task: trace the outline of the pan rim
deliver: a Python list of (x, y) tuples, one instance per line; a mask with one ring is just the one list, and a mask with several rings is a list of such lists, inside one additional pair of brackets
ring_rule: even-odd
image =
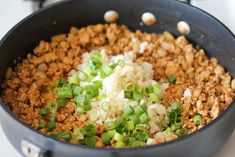
[[(77, 145), (57, 140), (43, 134), (27, 125), (23, 122), (16, 118), (13, 114), (8, 108), (6, 104), (3, 102), (1, 98), (0, 99), (0, 103), (3, 110), (7, 113), (10, 118), (14, 120), (20, 125), (33, 132), (36, 135), (41, 137), (39, 138), (45, 138), (45, 141), (49, 141), (61, 144), (64, 146), (67, 146), (77, 148), (77, 147), (93, 151), (115, 152), (124, 151), (133, 151), (145, 149), (145, 150), (154, 149), (159, 149), (167, 145), (167, 146), (177, 144), (175, 143), (183, 142), (198, 134), (202, 134), (209, 128), (215, 125), (218, 121), (224, 117), (226, 113), (230, 111), (235, 104), (235, 100), (233, 98), (233, 100), (223, 112), (208, 124), (206, 125), (202, 128), (192, 133), (181, 138), (178, 138), (173, 140), (158, 144), (154, 145), (138, 147), (118, 148), (106, 148), (104, 147), (100, 148), (90, 147), (82, 145), (77, 144)], [(65, 0), (63, 1), (54, 3), (34, 12), (23, 19), (11, 28), (3, 37), (0, 41), (0, 48), (4, 43), (4, 42), (12, 33), (18, 26), (22, 25), (25, 21), (29, 20), (36, 15), (47, 10), (69, 2), (74, 1), (75, 0)], [(201, 13), (217, 23), (226, 31), (228, 32), (234, 41), (235, 41), (235, 36), (231, 30), (224, 24), (219, 20), (212, 15), (201, 9), (195, 6), (194, 6), (178, 1), (167, 0), (172, 2), (168, 2), (170, 3), (174, 3), (177, 5), (181, 5), (184, 7), (189, 7)]]

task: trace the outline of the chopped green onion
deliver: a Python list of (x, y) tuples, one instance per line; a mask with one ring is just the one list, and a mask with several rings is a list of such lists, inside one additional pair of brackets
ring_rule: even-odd
[(105, 111), (108, 111), (110, 108), (110, 106), (108, 102), (104, 102), (101, 104), (101, 108)]
[(126, 84), (124, 88), (125, 91), (133, 91), (135, 89), (135, 85), (130, 82)]
[(108, 65), (106, 65), (101, 68), (103, 69), (100, 69), (100, 72), (101, 78), (104, 78), (110, 75), (113, 71), (113, 69)]
[(120, 59), (121, 60), (118, 60), (117, 64), (123, 67), (124, 65), (125, 67), (125, 62), (124, 61)]
[(153, 86), (149, 86), (151, 87), (146, 87), (145, 90), (146, 93), (153, 93), (154, 91), (154, 90)]
[(147, 127), (145, 124), (137, 124), (135, 128), (135, 131), (146, 131)]
[(152, 102), (158, 102), (159, 100), (158, 95), (155, 93), (151, 93), (150, 92), (149, 97)]
[(175, 134), (179, 137), (181, 137), (183, 133), (180, 129), (177, 129), (175, 132)]
[(55, 117), (52, 117), (48, 123), (47, 122), (47, 127), (48, 131), (52, 131), (55, 127), (56, 123), (56, 121)]
[(83, 73), (88, 76), (91, 76), (92, 70), (88, 64), (84, 67), (84, 68), (82, 72)]
[(139, 118), (141, 123), (147, 123), (149, 119), (147, 113), (143, 113)]
[(113, 138), (115, 141), (122, 142), (124, 140), (124, 136), (116, 132)]
[(63, 78), (60, 78), (56, 84), (55, 86), (62, 87), (66, 82), (67, 81)]
[(135, 115), (130, 115), (128, 118), (134, 122), (136, 124), (140, 123), (139, 122), (139, 120), (137, 116)]
[(177, 113), (175, 111), (171, 111), (168, 116), (170, 120), (170, 121), (174, 123), (176, 121), (177, 117)]
[(61, 133), (53, 134), (49, 135), (53, 138), (58, 139), (62, 139), (66, 141), (70, 141), (71, 139), (71, 133), (69, 132), (63, 132)]
[(50, 110), (50, 112), (56, 112), (58, 110), (58, 106), (57, 102), (53, 100), (51, 100), (47, 101), (47, 103), (46, 108)]
[(194, 123), (197, 125), (201, 124), (203, 120), (202, 121), (202, 116), (200, 115), (195, 115), (193, 118)]
[(168, 136), (170, 136), (174, 134), (172, 129), (168, 127), (165, 131)]
[(63, 99), (57, 99), (56, 102), (59, 106), (63, 106), (65, 102), (65, 100)]
[(98, 89), (101, 88), (102, 88), (102, 81), (98, 80), (97, 80), (93, 82), (94, 87)]
[(144, 111), (147, 111), (147, 106), (144, 100), (143, 99), (140, 101), (140, 105)]
[(39, 112), (41, 116), (45, 116), (50, 113), (50, 110), (47, 108), (41, 108), (39, 111)]
[(63, 99), (68, 98), (72, 98), (72, 90), (67, 88), (63, 89), (58, 89), (57, 93), (59, 98)]
[(97, 98), (98, 102), (102, 101), (103, 99), (107, 97), (107, 95), (105, 94), (100, 94)]
[(173, 84), (176, 82), (176, 77), (174, 75), (170, 75), (168, 76), (167, 77), (168, 81)]
[(110, 67), (113, 71), (115, 68), (115, 67), (119, 64), (113, 63), (115, 64), (111, 64)]
[(77, 106), (75, 110), (75, 114), (78, 115), (80, 115), (84, 113), (84, 109), (80, 106)]
[(133, 108), (129, 105), (126, 105), (123, 110), (123, 113), (126, 115), (130, 115), (134, 112)]
[(85, 137), (82, 141), (82, 143), (83, 143), (88, 146), (93, 147), (95, 146), (96, 142), (96, 136), (87, 136), (89, 137)]
[(126, 136), (124, 140), (125, 143), (129, 145), (136, 141), (136, 138), (134, 137), (130, 137)]
[(87, 75), (82, 71), (81, 70), (78, 74), (79, 79), (83, 81), (87, 79)]
[(89, 101), (85, 101), (84, 104), (82, 104), (84, 110), (86, 111), (90, 111), (92, 108), (91, 103)]
[(177, 115), (180, 115), (182, 111), (182, 106), (180, 102), (176, 102), (171, 105), (171, 109), (177, 113)]
[(110, 143), (111, 139), (108, 132), (101, 134), (101, 138), (104, 144), (106, 144), (106, 145)]
[(135, 114), (140, 115), (144, 113), (144, 111), (142, 107), (138, 105), (139, 106), (137, 106), (134, 108)]
[(124, 94), (125, 98), (132, 99), (133, 96), (133, 92), (131, 91), (124, 91)]
[(83, 94), (79, 95), (74, 97), (74, 102), (78, 105), (82, 105), (86, 100), (86, 96)]
[(130, 131), (134, 130), (134, 126), (135, 128), (134, 123), (134, 122), (130, 120), (131, 121), (127, 121), (127, 129)]
[(76, 95), (80, 95), (82, 91), (82, 88), (77, 86), (76, 85), (73, 89), (73, 94)]
[(137, 84), (133, 87), (135, 87), (134, 91), (143, 95), (143, 89)]
[(83, 135), (90, 136), (96, 135), (96, 126), (95, 125), (91, 123), (87, 123), (83, 129), (82, 128), (83, 134)]
[(46, 122), (45, 121), (41, 121), (37, 128), (37, 129), (41, 129), (46, 128)]
[(184, 125), (183, 124), (182, 118), (178, 117), (174, 123), (174, 125), (176, 128), (180, 128)]
[(117, 132), (122, 133), (126, 132), (127, 130), (127, 128), (126, 119), (122, 117), (119, 117), (115, 122), (115, 127)]
[(143, 94), (138, 92), (133, 92), (133, 100), (134, 100), (138, 102), (143, 98)]
[(116, 130), (112, 130), (108, 131), (108, 133), (111, 138), (114, 137), (115, 133), (116, 135)]
[(77, 140), (81, 140), (84, 139), (83, 132), (82, 134), (81, 128), (75, 128), (73, 131), (73, 133), (75, 137)]
[(115, 148), (121, 148), (125, 147), (125, 143), (120, 141), (115, 144)]
[(104, 123), (104, 125), (107, 130), (111, 130), (115, 128), (115, 122), (111, 121), (108, 121)]
[(87, 85), (83, 88), (85, 89), (87, 98), (90, 99), (97, 97), (99, 94), (99, 89), (97, 88), (93, 85)]
[(134, 147), (140, 147), (145, 145), (145, 143), (141, 141), (136, 141), (132, 143), (131, 146)]
[(160, 94), (160, 85), (157, 83), (153, 85), (153, 92), (158, 95)]
[(102, 56), (99, 52), (95, 52), (90, 54), (90, 59), (89, 57), (90, 61), (93, 61), (91, 62), (95, 65), (97, 65), (101, 66), (102, 65), (101, 60)]
[(148, 133), (145, 131), (138, 131), (133, 134), (133, 135), (137, 140), (142, 141), (147, 141), (147, 140), (149, 137)]
[(78, 85), (79, 84), (79, 80), (77, 76), (75, 75), (69, 78), (69, 84), (73, 84)]
[(189, 130), (186, 128), (183, 129), (183, 134), (184, 136), (188, 135)]

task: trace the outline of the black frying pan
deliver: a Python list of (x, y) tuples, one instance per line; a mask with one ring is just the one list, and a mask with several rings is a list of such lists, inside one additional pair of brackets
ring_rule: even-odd
[[(118, 23), (125, 24), (133, 30), (139, 29), (149, 32), (160, 32), (167, 30), (171, 32), (175, 35), (179, 35), (176, 28), (177, 22), (181, 20), (185, 21), (191, 26), (191, 31), (187, 38), (192, 42), (199, 45), (204, 48), (209, 56), (216, 57), (223, 66), (235, 77), (235, 39), (231, 32), (220, 22), (204, 12), (196, 8), (189, 5), (171, 0), (68, 0), (70, 1), (61, 2), (43, 9), (29, 16), (10, 30), (0, 43), (0, 81), (3, 81), (7, 67), (12, 66), (13, 60), (19, 57), (24, 58), (28, 52), (31, 52), (41, 39), (48, 40), (51, 36), (69, 31), (70, 26), (76, 26), (80, 27), (92, 24), (103, 23), (103, 15), (108, 10), (113, 9), (119, 12), (120, 16)], [(84, 146), (70, 144), (52, 139), (41, 134), (25, 125), (14, 117), (3, 102), (1, 102), (0, 112), (1, 125), (7, 137), (14, 147), (21, 153), (29, 154), (33, 157), (41, 156), (56, 157), (124, 157), (167, 157), (171, 156), (178, 157), (206, 157), (213, 156), (218, 149), (222, 146), (234, 129), (235, 125), (235, 101), (217, 118), (211, 123), (200, 130), (188, 136), (165, 143), (153, 146), (135, 148), (113, 149), (102, 148), (98, 149)], [(152, 12), (157, 17), (157, 23), (153, 26), (140, 26), (141, 16), (146, 11)]]

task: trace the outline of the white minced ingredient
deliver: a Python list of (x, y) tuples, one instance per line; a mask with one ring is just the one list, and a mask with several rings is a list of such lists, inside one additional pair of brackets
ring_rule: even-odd
[(148, 42), (143, 42), (140, 44), (139, 51), (140, 53), (144, 53), (144, 52), (148, 45)]
[(187, 88), (184, 92), (183, 96), (186, 98), (189, 97), (191, 97), (191, 92), (189, 88)]
[[(139, 102), (125, 98), (124, 93), (124, 88), (127, 83), (131, 83), (136, 84), (143, 88), (156, 84), (157, 82), (153, 80), (153, 69), (152, 65), (146, 62), (135, 62), (136, 55), (135, 52), (131, 51), (115, 56), (108, 56), (102, 49), (101, 53), (102, 57), (101, 58), (103, 64), (111, 64), (118, 63), (113, 72), (107, 78), (101, 79), (98, 74), (93, 80), (88, 82), (84, 81), (80, 82), (80, 86), (84, 86), (95, 80), (102, 80), (103, 85), (101, 89), (99, 89), (99, 94), (104, 94), (107, 96), (99, 102), (95, 99), (91, 101), (92, 109), (85, 114), (93, 121), (97, 123), (102, 124), (107, 121), (113, 121), (122, 114), (123, 109), (126, 105), (137, 106)], [(163, 121), (166, 121), (167, 113), (166, 108), (162, 105), (160, 103), (156, 104), (152, 104), (151, 101), (146, 99), (146, 103), (148, 106), (147, 112), (149, 119), (149, 124), (150, 130), (154, 133), (163, 130)], [(86, 65), (92, 52), (83, 54), (83, 63), (77, 67), (78, 70), (82, 70)], [(160, 98), (164, 94), (165, 90), (169, 87), (169, 83), (160, 83)], [(104, 102), (110, 104), (110, 106), (107, 112), (102, 109), (102, 105)], [(143, 47), (147, 47), (145, 42)]]

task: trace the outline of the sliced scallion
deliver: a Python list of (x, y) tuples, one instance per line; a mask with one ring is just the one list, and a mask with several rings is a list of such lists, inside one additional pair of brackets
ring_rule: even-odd
[(180, 102), (175, 102), (171, 105), (171, 109), (177, 113), (177, 115), (180, 115), (182, 111), (182, 106)]
[(123, 110), (123, 113), (126, 115), (130, 115), (134, 112), (133, 108), (129, 105), (126, 105)]
[(168, 116), (170, 120), (170, 121), (174, 123), (176, 121), (177, 117), (177, 113), (175, 111), (171, 111)]
[(158, 95), (155, 93), (151, 93), (150, 92), (149, 97), (152, 102), (158, 102), (159, 100)]
[(140, 115), (144, 113), (144, 112), (143, 108), (139, 105), (135, 107), (134, 110), (135, 114)]
[(101, 104), (101, 108), (105, 111), (108, 111), (110, 108), (110, 106), (108, 102), (104, 102)]
[(41, 116), (45, 116), (50, 113), (50, 110), (47, 108), (41, 108), (39, 111), (39, 112)]
[(106, 144), (106, 145), (110, 143), (111, 139), (109, 133), (107, 132), (102, 134), (101, 133), (101, 138), (104, 144)]
[(125, 143), (120, 141), (121, 142), (117, 142), (115, 145), (115, 148), (121, 148), (125, 147)]
[(123, 142), (124, 138), (124, 136), (119, 133), (116, 132), (113, 138), (114, 140), (119, 142)]
[(53, 138), (58, 139), (62, 139), (66, 141), (70, 141), (71, 139), (71, 133), (69, 132), (63, 132), (61, 133), (53, 134), (49, 135)]
[(177, 129), (175, 132), (175, 134), (179, 137), (181, 137), (183, 133), (180, 129)]
[(41, 129), (46, 128), (46, 122), (45, 121), (41, 121), (38, 126), (37, 129)]
[(173, 84), (176, 82), (176, 77), (174, 75), (170, 75), (168, 76), (167, 77), (168, 81)]
[(200, 125), (201, 124), (203, 120), (202, 121), (202, 116), (200, 115), (195, 115), (193, 118), (193, 120), (196, 125)]
[(69, 78), (69, 84), (73, 84), (78, 85), (79, 84), (79, 80), (77, 76), (75, 75)]
[(116, 132), (116, 130), (109, 130), (108, 133), (111, 138), (113, 138)]
[(47, 122), (47, 127), (48, 131), (52, 131), (55, 127), (56, 125), (56, 121), (55, 117), (52, 117), (48, 123)]
[(149, 119), (147, 113), (143, 113), (139, 118), (141, 123), (147, 123)]
[(73, 133), (75, 137), (77, 140), (81, 140), (84, 139), (83, 132), (82, 134), (81, 128), (75, 128), (73, 131)]
[(134, 130), (135, 126), (133, 121), (129, 120), (131, 121), (127, 121), (127, 129), (130, 131)]

